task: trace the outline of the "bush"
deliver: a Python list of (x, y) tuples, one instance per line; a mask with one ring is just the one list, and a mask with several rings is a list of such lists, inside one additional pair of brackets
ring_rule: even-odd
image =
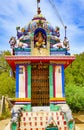
[(83, 111), (84, 109), (84, 87), (77, 86), (73, 84), (69, 84), (71, 85), (66, 86), (65, 93), (66, 91), (66, 100), (73, 112)]
[(4, 95), (5, 96), (14, 97), (15, 95), (15, 79), (14, 79), (10, 77), (8, 72), (5, 72), (1, 74), (0, 77), (0, 98)]

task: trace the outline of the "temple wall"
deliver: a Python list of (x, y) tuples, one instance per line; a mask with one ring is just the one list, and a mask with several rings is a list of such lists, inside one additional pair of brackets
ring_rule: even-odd
[[(50, 64), (49, 67), (49, 92), (50, 104), (54, 104), (65, 103), (65, 99), (64, 84), (64, 65), (62, 65)], [(30, 100), (31, 103), (31, 95), (32, 89), (31, 91), (32, 85), (32, 81), (33, 83), (32, 78), (31, 69), (32, 69), (30, 64), (26, 64), (24, 65), (17, 65), (16, 68), (16, 78), (17, 76), (16, 81), (16, 98), (26, 98)], [(38, 95), (37, 96), (38, 98)]]
[(16, 81), (16, 98), (26, 98), (28, 94), (27, 91), (27, 70), (26, 66), (22, 65), (17, 65), (16, 68), (16, 78), (17, 76)]

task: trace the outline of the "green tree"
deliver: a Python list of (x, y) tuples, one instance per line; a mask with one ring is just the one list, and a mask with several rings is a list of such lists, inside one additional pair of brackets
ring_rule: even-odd
[(5, 95), (3, 96), (14, 97), (15, 95), (15, 79), (10, 77), (9, 73), (7, 72), (5, 72), (1, 74), (0, 77), (0, 96)]
[(84, 107), (84, 101), (83, 103), (84, 99), (84, 53), (80, 53), (82, 54), (77, 55), (79, 54), (74, 55), (76, 56), (76, 60), (68, 67), (65, 69), (65, 89), (67, 102), (70, 106), (73, 111), (83, 111)]
[(5, 55), (10, 55), (10, 52), (8, 51), (3, 51), (5, 52), (1, 52), (0, 55), (0, 97), (3, 95), (8, 95), (10, 97), (14, 97), (15, 95), (15, 79), (10, 77), (10, 68), (8, 64), (5, 59)]

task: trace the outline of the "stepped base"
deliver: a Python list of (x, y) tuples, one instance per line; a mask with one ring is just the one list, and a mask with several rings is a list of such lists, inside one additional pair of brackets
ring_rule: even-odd
[(18, 130), (45, 130), (48, 125), (52, 123), (53, 123), (54, 127), (56, 125), (57, 126), (59, 130), (68, 130), (67, 123), (65, 119), (65, 117), (63, 113), (59, 111), (60, 112), (52, 112), (41, 111), (37, 112), (24, 112), (22, 113), (21, 122), (19, 123)]
[(50, 112), (50, 106), (40, 106), (42, 107), (38, 106), (39, 107), (35, 106), (37, 107), (32, 107), (32, 112), (34, 112), (45, 111), (46, 113), (46, 111), (49, 112)]
[[(13, 130), (74, 130), (75, 128), (74, 120), (72, 116), (71, 110), (70, 110), (68, 105), (66, 104), (62, 104), (64, 105), (58, 107), (60, 108), (56, 110), (58, 111), (50, 111), (49, 107), (32, 107), (32, 111), (30, 111), (30, 112), (25, 109), (21, 109), (21, 111), (21, 112), (18, 117), (17, 118), (17, 111), (19, 111), (20, 109), (18, 110), (17, 110), (17, 106), (15, 107), (16, 111), (15, 113), (16, 113), (11, 120), (11, 122), (12, 126), (14, 122), (16, 123), (17, 121), (17, 128)], [(19, 117), (20, 120), (18, 120), (18, 118)], [(20, 106), (19, 106), (19, 107), (23, 108)], [(54, 127), (49, 127), (52, 126)]]

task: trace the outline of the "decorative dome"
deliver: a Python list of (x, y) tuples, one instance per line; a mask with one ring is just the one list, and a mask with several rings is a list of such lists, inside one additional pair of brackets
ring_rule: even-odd
[(47, 33), (48, 34), (55, 33), (55, 30), (51, 25), (42, 14), (39, 14), (35, 15), (31, 22), (28, 22), (30, 23), (23, 28), (25, 29), (23, 30), (28, 31), (32, 33), (38, 28), (43, 28)]
[[(49, 50), (45, 52), (48, 52), (43, 55), (46, 55), (50, 53), (50, 55), (57, 53), (58, 55), (58, 51), (60, 54), (59, 50), (60, 51), (59, 49), (63, 50), (62, 51), (65, 50), (63, 51), (69, 50), (69, 44), (67, 40), (66, 41), (66, 37), (64, 41), (65, 42), (61, 42), (59, 36), (60, 38), (60, 29), (59, 27), (53, 28), (52, 26), (41, 13), (41, 11), (39, 7), (38, 9), (37, 13), (38, 12), (29, 23), (22, 28), (18, 27), (16, 28), (17, 32), (17, 47), (15, 43), (13, 47), (14, 49), (15, 47), (17, 48), (18, 47), (21, 48), (26, 48), (30, 49), (28, 53), (30, 54), (30, 53), (33, 47), (35, 48), (33, 49), (39, 48), (38, 51), (40, 48), (44, 48), (51, 47), (46, 50)], [(33, 39), (33, 45), (32, 47), (31, 42)], [(39, 41), (39, 43), (37, 39), (41, 39)], [(37, 50), (33, 50), (32, 52), (34, 52)], [(48, 42), (48, 38), (49, 36), (49, 40)], [(40, 53), (39, 51), (38, 56)], [(47, 45), (48, 43), (49, 45), (49, 46)], [(63, 52), (64, 54), (66, 53), (64, 52)], [(56, 51), (57, 48), (57, 52)], [(36, 55), (35, 53), (34, 55)]]

